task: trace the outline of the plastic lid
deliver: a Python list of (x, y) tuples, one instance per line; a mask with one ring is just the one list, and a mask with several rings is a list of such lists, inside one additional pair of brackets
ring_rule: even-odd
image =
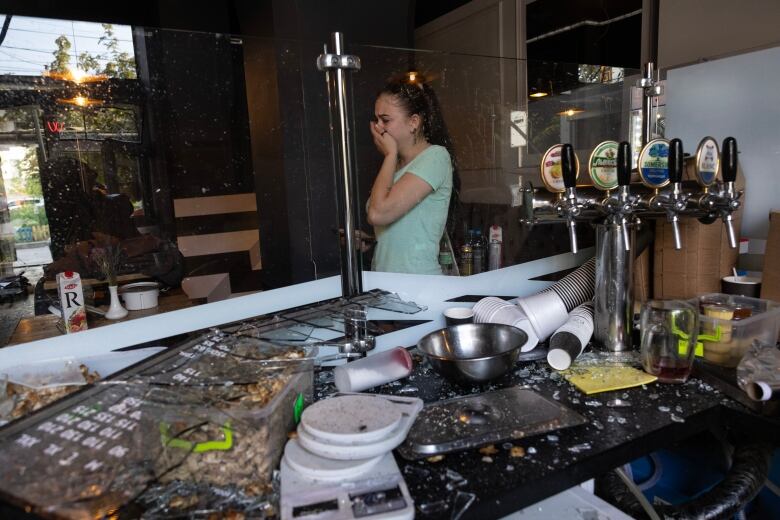
[(7, 373), (8, 381), (38, 390), (55, 387), (78, 385), (85, 385), (86, 381), (80, 369), (80, 365), (74, 357), (42, 360), (3, 369), (3, 373)]
[(344, 395), (317, 402), (304, 410), (301, 420), (302, 424), (313, 434), (324, 440), (338, 443), (351, 442), (373, 442), (390, 434), (396, 429), (402, 418), (402, 412), (398, 407), (388, 400), (369, 395)]
[(72, 278), (74, 276), (74, 272), (72, 271), (65, 271), (64, 274), (65, 277), (68, 278)]
[(553, 349), (548, 351), (547, 357), (547, 361), (550, 366), (556, 370), (565, 370), (569, 368), (571, 364), (572, 360), (570, 354), (566, 350), (560, 349)]

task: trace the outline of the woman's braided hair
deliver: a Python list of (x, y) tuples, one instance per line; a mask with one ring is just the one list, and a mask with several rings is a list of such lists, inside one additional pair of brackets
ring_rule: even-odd
[(392, 96), (409, 116), (416, 114), (422, 119), (421, 132), (428, 143), (443, 146), (449, 153), (452, 164), (453, 186), (450, 201), (446, 228), (451, 237), (455, 230), (455, 226), (459, 218), (459, 200), (460, 180), (454, 148), (443, 117), (437, 96), (429, 84), (419, 79), (419, 75), (415, 75), (413, 80), (408, 74), (400, 78), (389, 81), (379, 93), (377, 97), (384, 94)]

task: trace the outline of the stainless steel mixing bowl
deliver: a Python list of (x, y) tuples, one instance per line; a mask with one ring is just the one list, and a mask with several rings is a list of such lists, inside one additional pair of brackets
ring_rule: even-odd
[(417, 344), (418, 350), (427, 358), (434, 369), (448, 379), (464, 384), (483, 383), (502, 376), (513, 367), (520, 353), (520, 349), (527, 341), (527, 335), (523, 330), (507, 325), (482, 323), (484, 324), (462, 324), (435, 331), (423, 337)]

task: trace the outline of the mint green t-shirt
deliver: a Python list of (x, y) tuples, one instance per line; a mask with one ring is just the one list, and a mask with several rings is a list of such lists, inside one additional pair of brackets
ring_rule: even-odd
[(423, 151), (409, 163), (394, 173), (393, 184), (407, 173), (414, 174), (429, 184), (434, 190), (407, 213), (388, 226), (375, 226), (377, 244), (372, 263), (372, 270), (376, 271), (427, 274), (442, 274), (438, 259), (439, 244), (445, 227), (452, 188), (452, 165), (449, 153), (443, 146), (431, 145)]

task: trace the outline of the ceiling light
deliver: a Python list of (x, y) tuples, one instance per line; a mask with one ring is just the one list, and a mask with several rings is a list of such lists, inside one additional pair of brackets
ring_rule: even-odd
[(580, 108), (572, 107), (571, 108), (567, 108), (557, 113), (558, 115), (571, 117), (577, 114), (584, 112), (585, 110)]
[(548, 80), (544, 80), (539, 78), (533, 84), (529, 86), (529, 94), (528, 94), (530, 98), (540, 98), (545, 97), (552, 94), (552, 82)]
[(70, 104), (81, 107), (88, 107), (98, 105), (102, 105), (104, 102), (101, 100), (96, 99), (92, 99), (82, 95), (77, 95), (72, 98), (66, 99), (59, 99), (57, 100), (59, 103)]

